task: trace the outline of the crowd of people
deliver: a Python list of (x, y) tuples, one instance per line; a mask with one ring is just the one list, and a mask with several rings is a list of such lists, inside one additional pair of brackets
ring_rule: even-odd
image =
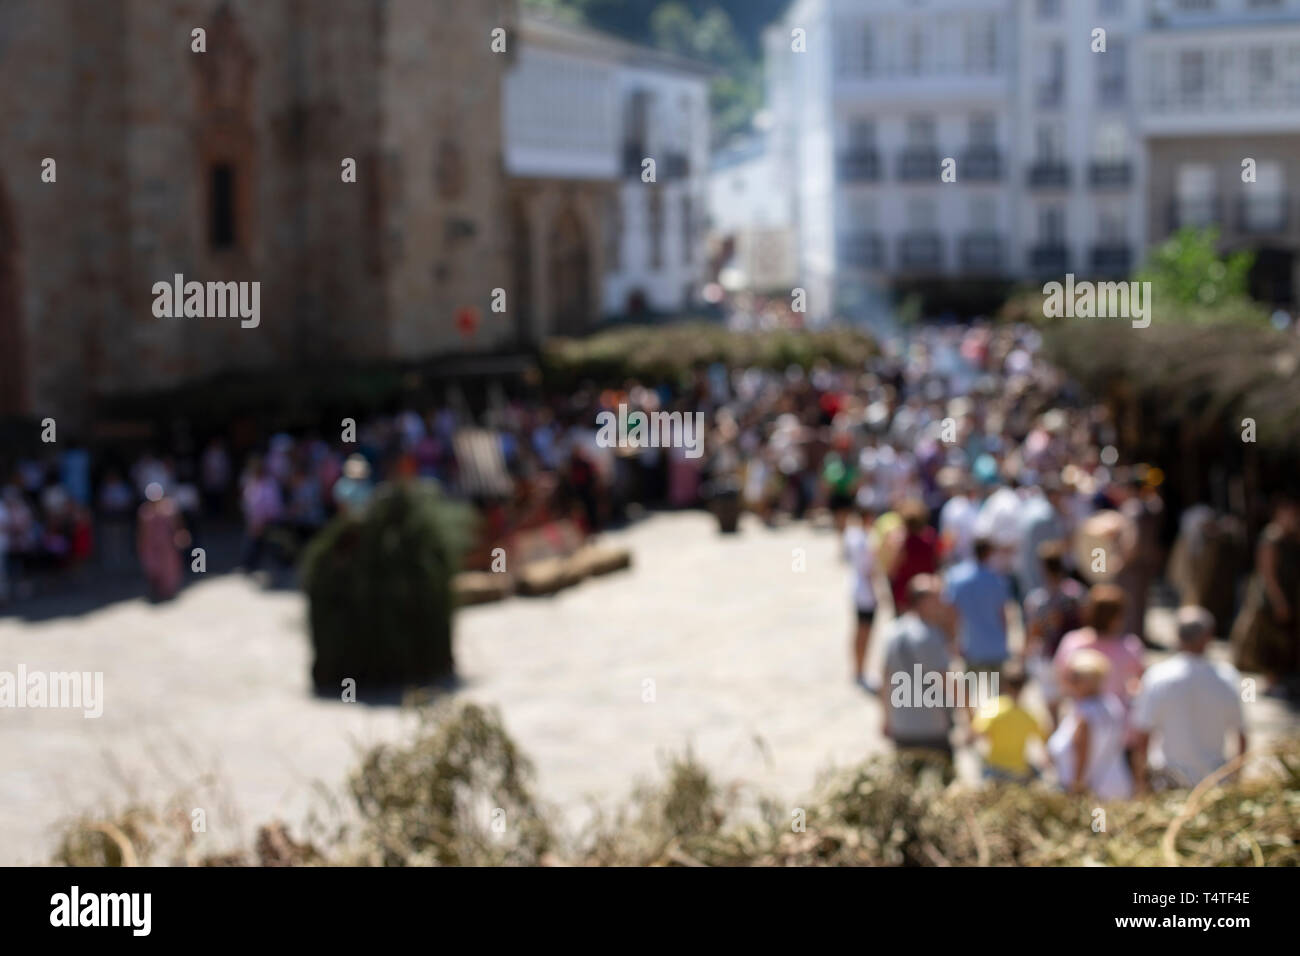
[[(1300, 505), (1284, 498), (1264, 534), (1239, 615), (1233, 587), (1218, 588), (1214, 616), (1207, 611), (1208, 535), (1226, 519), (1202, 504), (1177, 517), (1165, 509), (1160, 469), (1120, 461), (1116, 429), (1104, 406), (1087, 401), (1043, 357), (1033, 328), (977, 324), (921, 326), (860, 368), (700, 368), (674, 387), (636, 382), (509, 399), (498, 393), (475, 415), (463, 400), (376, 416), (337, 432), (274, 433), (255, 443), (217, 434), (184, 454), (143, 451), (125, 467), (71, 447), (44, 461), (19, 461), (0, 493), (0, 602), (18, 594), (41, 574), (71, 571), (93, 560), (108, 570), (139, 566), (154, 598), (167, 599), (183, 585), (188, 557), (211, 530), (238, 519), (244, 539), (239, 565), (251, 572), (269, 561), (283, 563), (335, 513), (363, 508), (378, 482), (399, 477), (430, 478), (480, 507), (486, 536), (495, 540), (522, 526), (567, 518), (588, 534), (625, 520), (638, 507), (686, 507), (730, 499), (770, 526), (827, 513), (841, 534), (852, 581), (851, 677), (886, 705), (888, 734), (898, 743), (950, 752), (953, 725), (982, 738), (989, 775), (1023, 779), (1033, 771), (1024, 746), (1041, 737), (1058, 781), (1112, 796), (1165, 779), (1191, 783), (1225, 755), (1210, 739), (1243, 732), (1236, 677), (1204, 658), (1209, 635), (1232, 624), (1239, 665), (1264, 673), (1268, 693), (1284, 694), (1286, 678), (1300, 669)], [(965, 715), (943, 707), (889, 706), (891, 677), (921, 663), (923, 671), (950, 672), (959, 658), (964, 672), (998, 677), (1003, 694)], [(702, 458), (681, 447), (612, 447), (598, 439), (598, 415), (624, 407), (636, 412), (702, 413), (707, 428)], [(1176, 657), (1147, 671), (1146, 605), (1157, 580), (1185, 581)], [(885, 674), (867, 674), (871, 640), (885, 641)], [(1018, 697), (1021, 687), (1034, 687), (1046, 713), (1032, 718)], [(1166, 545), (1177, 531), (1180, 574), (1166, 573)]]
[[(1040, 357), (1032, 330), (926, 329), (914, 338), (904, 363), (819, 394), (829, 425), (817, 483), (806, 488), (838, 516), (855, 615), (851, 656), (852, 678), (881, 701), (885, 732), (898, 746), (953, 756), (953, 738), (976, 745), (989, 778), (1025, 782), (1044, 773), (1065, 789), (1112, 800), (1152, 787), (1191, 787), (1246, 747), (1240, 678), (1234, 669), (1205, 656), (1220, 623), (1204, 608), (1188, 603), (1176, 612), (1176, 646), (1168, 659), (1148, 668), (1147, 604), (1153, 586), (1164, 574), (1167, 522), (1158, 469), (1120, 463), (1105, 410), (1079, 400)], [(1297, 594), (1294, 556), (1296, 505), (1282, 498), (1260, 545), (1260, 561), (1233, 636), (1240, 660), (1265, 672), (1267, 693), (1285, 695), (1281, 675), (1296, 671), (1300, 641), (1288, 615)], [(877, 630), (884, 645), (882, 674), (867, 674), (868, 650)], [(919, 677), (935, 689), (935, 696), (918, 699), (910, 688)], [(1043, 707), (1036, 714), (1020, 697), (1032, 685)], [(977, 697), (992, 676), (998, 688), (984, 700)], [(876, 618), (887, 607), (892, 617), (883, 627)], [(754, 482), (754, 497), (761, 502), (763, 483)], [(953, 701), (953, 686), (971, 690)]]

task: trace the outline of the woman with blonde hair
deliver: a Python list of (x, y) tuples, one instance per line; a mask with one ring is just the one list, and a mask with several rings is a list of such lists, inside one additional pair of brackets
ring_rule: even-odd
[(1069, 713), (1048, 741), (1047, 748), (1061, 786), (1072, 794), (1092, 793), (1102, 800), (1127, 799), (1133, 795), (1133, 780), (1125, 754), (1125, 717), (1123, 708), (1116, 696), (1104, 690), (1112, 666), (1104, 654), (1092, 648), (1083, 648), (1070, 657), (1066, 670), (1064, 687), (1072, 702)]

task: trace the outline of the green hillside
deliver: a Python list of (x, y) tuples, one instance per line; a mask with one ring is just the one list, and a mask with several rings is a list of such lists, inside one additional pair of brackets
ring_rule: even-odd
[(787, 7), (789, 0), (523, 0), (525, 8), (548, 12), (641, 43), (697, 59), (717, 67), (722, 73), (713, 81), (711, 93), (715, 141), (722, 141), (747, 128), (762, 101), (760, 37), (764, 28)]

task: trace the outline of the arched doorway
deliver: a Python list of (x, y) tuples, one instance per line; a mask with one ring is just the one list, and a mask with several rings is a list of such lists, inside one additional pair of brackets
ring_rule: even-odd
[(564, 209), (553, 224), (548, 245), (548, 262), (552, 293), (553, 309), (552, 329), (556, 334), (569, 335), (578, 334), (586, 329), (590, 312), (590, 260), (586, 231), (576, 211), (571, 206)]
[(11, 206), (4, 191), (0, 188), (0, 418), (28, 414), (26, 335), (21, 310), (20, 274), (16, 224)]
[(532, 237), (525, 202), (522, 198), (512, 201), (510, 214), (511, 246), (511, 265), (513, 282), (511, 310), (514, 314), (517, 345), (524, 348), (533, 344), (534, 336), (532, 324), (532, 268), (533, 260), (531, 248)]

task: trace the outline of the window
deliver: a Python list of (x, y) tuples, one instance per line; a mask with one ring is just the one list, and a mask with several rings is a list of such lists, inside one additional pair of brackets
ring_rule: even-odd
[(1211, 11), (1214, 7), (1214, 0), (1178, 0), (1178, 6), (1180, 10), (1185, 11), (1197, 12), (1202, 11)]
[(1284, 177), (1282, 164), (1276, 161), (1259, 161), (1256, 166), (1256, 181), (1252, 186), (1253, 190), (1263, 195), (1275, 198), (1281, 198), (1284, 194)]
[(992, 232), (997, 230), (998, 209), (996, 199), (990, 196), (979, 196), (971, 198), (969, 206), (969, 224), (972, 232)]
[(1097, 226), (1098, 243), (1106, 245), (1115, 245), (1122, 244), (1126, 241), (1127, 233), (1127, 218), (1126, 211), (1119, 205), (1101, 207), (1098, 211)]
[(1040, 123), (1036, 130), (1036, 157), (1041, 162), (1061, 161), (1064, 156), (1064, 136), (1062, 127), (1056, 123)]
[(851, 152), (869, 151), (875, 147), (875, 125), (873, 120), (857, 118), (851, 121), (848, 131), (848, 145)]
[(867, 25), (863, 28), (860, 48), (861, 62), (861, 72), (865, 75), (870, 75), (874, 73), (876, 68), (875, 53), (875, 41), (874, 32), (871, 26)]
[(649, 206), (651, 269), (657, 271), (661, 269), (663, 265), (664, 218), (663, 197), (660, 188), (653, 188), (649, 190), (648, 200)]
[(991, 114), (975, 114), (970, 118), (969, 133), (970, 144), (974, 147), (988, 149), (995, 148), (997, 143), (997, 130), (996, 117)]
[(848, 232), (852, 234), (863, 234), (875, 232), (878, 227), (878, 207), (875, 197), (855, 196), (849, 202), (849, 227)]
[(1039, 19), (1046, 20), (1053, 20), (1059, 18), (1062, 10), (1062, 0), (1037, 0), (1037, 14)]
[(1127, 158), (1127, 132), (1123, 122), (1111, 121), (1100, 124), (1097, 129), (1095, 143), (1096, 151), (1095, 158), (1102, 162), (1120, 162)]
[(608, 272), (616, 272), (621, 268), (622, 250), (623, 218), (622, 201), (617, 192), (607, 199), (605, 223), (606, 227), (606, 268)]
[(1176, 185), (1177, 192), (1180, 198), (1200, 198), (1213, 194), (1214, 190), (1214, 174), (1213, 169), (1209, 164), (1197, 163), (1185, 163), (1180, 165), (1177, 172)]
[(1252, 97), (1262, 96), (1274, 83), (1276, 74), (1274, 54), (1274, 49), (1267, 47), (1250, 49), (1248, 56), (1248, 87)]
[(690, 265), (692, 261), (694, 248), (693, 233), (693, 209), (690, 195), (686, 194), (681, 197), (680, 209), (682, 245), (682, 264)]
[(910, 27), (907, 32), (904, 47), (904, 72), (911, 75), (918, 75), (923, 71), (924, 57), (924, 32), (918, 27)]
[(1177, 213), (1175, 222), (1178, 227), (1202, 227), (1212, 224), (1215, 219), (1215, 179), (1213, 167), (1205, 163), (1185, 163), (1180, 165), (1177, 171), (1175, 184)]
[(1207, 84), (1207, 68), (1205, 52), (1200, 50), (1186, 50), (1180, 52), (1178, 62), (1179, 90), (1184, 101), (1198, 101), (1205, 95)]
[(926, 232), (933, 231), (937, 224), (937, 210), (935, 202), (931, 199), (926, 197), (914, 197), (908, 200), (906, 210), (908, 224), (911, 230), (918, 232)]
[(209, 238), (211, 247), (215, 250), (229, 249), (236, 245), (237, 234), (235, 218), (235, 171), (233, 165), (226, 163), (218, 163), (211, 166), (209, 193)]
[(640, 157), (644, 156), (647, 148), (649, 121), (651, 109), (651, 93), (646, 90), (635, 90), (630, 95), (626, 113), (624, 136), (626, 148), (637, 157), (638, 169), (640, 164)]
[(1123, 14), (1123, 0), (1099, 0), (1098, 5), (1098, 14), (1104, 16), (1118, 16)]
[(1286, 196), (1283, 165), (1276, 161), (1262, 161), (1257, 164), (1255, 183), (1243, 185), (1242, 202), (1246, 229), (1252, 232), (1283, 231), (1286, 227), (1286, 210), (1288, 201)]
[(1065, 211), (1063, 206), (1055, 205), (1049, 205), (1038, 208), (1038, 230), (1040, 242), (1044, 244), (1059, 245), (1064, 243), (1066, 233), (1065, 224)]
[(1098, 95), (1099, 101), (1105, 105), (1118, 105), (1124, 102), (1127, 84), (1127, 65), (1126, 44), (1123, 38), (1111, 38), (1105, 53), (1099, 55), (1100, 59), (1098, 75), (1099, 84)]
[(922, 115), (908, 116), (906, 130), (907, 144), (911, 149), (924, 150), (931, 149), (935, 144), (936, 134), (934, 117)]
[(966, 51), (966, 68), (968, 72), (979, 74), (994, 73), (997, 66), (997, 23), (993, 17), (982, 17), (968, 22), (965, 35)]
[(200, 185), (198, 214), (206, 220), (202, 223), (208, 248), (214, 252), (246, 251), (255, 240), (257, 209), (250, 199), (256, 194), (257, 156), (254, 116), (255, 67), (250, 46), (230, 5), (220, 5), (207, 29), (210, 53), (191, 59), (196, 74), (194, 114), (201, 118), (195, 128), (196, 163), (194, 173)]
[(1065, 59), (1066, 53), (1063, 41), (1054, 40), (1044, 46), (1038, 64), (1038, 105), (1044, 107), (1052, 107), (1060, 105), (1064, 99), (1065, 87)]

